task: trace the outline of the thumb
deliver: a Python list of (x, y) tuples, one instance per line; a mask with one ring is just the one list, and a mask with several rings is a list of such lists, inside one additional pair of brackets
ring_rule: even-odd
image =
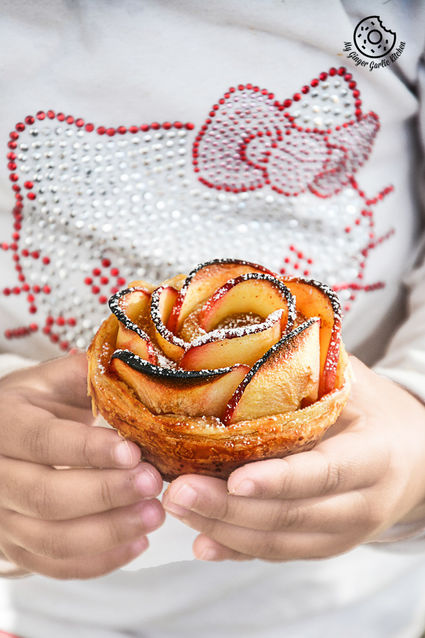
[(87, 377), (88, 367), (87, 356), (85, 352), (77, 352), (48, 362), (42, 366), (45, 370), (50, 387), (65, 403), (76, 407), (89, 408), (91, 403), (87, 393)]
[(40, 392), (46, 399), (76, 407), (86, 409), (90, 408), (91, 403), (87, 393), (87, 374), (88, 366), (86, 353), (78, 352), (50, 360), (15, 372), (9, 375), (5, 380), (4, 386), (12, 385), (22, 390), (26, 393)]

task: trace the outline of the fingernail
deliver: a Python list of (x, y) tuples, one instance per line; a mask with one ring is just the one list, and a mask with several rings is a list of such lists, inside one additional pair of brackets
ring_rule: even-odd
[(128, 466), (132, 464), (133, 460), (133, 455), (129, 445), (127, 441), (124, 440), (118, 444), (115, 448), (114, 453), (114, 458), (117, 464), (123, 466)]
[(233, 495), (244, 496), (248, 497), (254, 495), (256, 490), (255, 485), (253, 481), (249, 479), (244, 479), (239, 484), (234, 487), (229, 488), (229, 492)]
[(163, 516), (161, 509), (155, 501), (150, 503), (145, 503), (141, 510), (141, 518), (143, 523), (146, 528), (151, 529), (155, 528), (161, 523)]
[(159, 493), (160, 489), (158, 485), (158, 481), (156, 476), (148, 469), (144, 469), (139, 471), (135, 478), (135, 484), (138, 492), (143, 496), (148, 497), (155, 496)]
[(168, 493), (164, 501), (164, 508), (169, 512), (177, 516), (184, 516), (193, 506), (197, 498), (197, 492), (191, 487), (187, 485), (183, 485), (171, 497)]
[(218, 555), (215, 549), (211, 547), (208, 547), (203, 550), (199, 556), (199, 560), (206, 561), (213, 561), (217, 560)]

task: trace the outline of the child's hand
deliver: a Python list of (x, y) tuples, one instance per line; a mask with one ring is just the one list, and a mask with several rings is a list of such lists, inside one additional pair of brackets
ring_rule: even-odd
[[(90, 578), (109, 572), (125, 564), (147, 548), (146, 534), (163, 523), (164, 514), (160, 503), (154, 499), (161, 491), (162, 483), (159, 473), (147, 463), (139, 464), (140, 452), (135, 444), (122, 440), (116, 432), (110, 429), (92, 426), (93, 421), (86, 389), (86, 355), (75, 355), (59, 359), (9, 375), (0, 381), (0, 550), (10, 561), (27, 570), (58, 578)], [(70, 469), (55, 469), (51, 466), (66, 466)]]
[(219, 479), (190, 475), (180, 477), (172, 483), (164, 498), (164, 507), (202, 534), (195, 539), (194, 552), (196, 557), (206, 560), (261, 558), (276, 561), (328, 557), (344, 552), (363, 542), (373, 539), (407, 514), (414, 518), (425, 500), (425, 408), (419, 401), (392, 382), (380, 377), (356, 360), (352, 359), (355, 377), (351, 398), (338, 422), (323, 441), (312, 450), (281, 459), (262, 461), (246, 465), (233, 472), (227, 483)]

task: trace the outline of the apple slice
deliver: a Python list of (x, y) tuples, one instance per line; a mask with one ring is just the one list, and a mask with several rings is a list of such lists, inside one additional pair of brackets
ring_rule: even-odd
[(279, 309), (269, 315), (265, 322), (237, 328), (220, 329), (209, 333), (195, 339), (181, 360), (179, 365), (185, 369), (198, 370), (230, 366), (238, 363), (251, 366), (274, 344), (280, 339), (282, 332), (282, 321), (283, 309)]
[(249, 370), (249, 366), (237, 365), (231, 368), (224, 368), (216, 370), (188, 371), (171, 368), (163, 368), (150, 364), (136, 355), (126, 350), (116, 350), (112, 356), (111, 367), (135, 392), (142, 403), (154, 414), (175, 414), (185, 416), (212, 416), (221, 417), (230, 398)]
[(116, 343), (118, 348), (131, 350), (142, 358), (147, 360), (152, 363), (156, 363), (157, 359), (152, 343), (148, 335), (140, 326), (141, 320), (146, 317), (151, 296), (149, 291), (144, 288), (138, 287), (131, 287), (118, 292), (109, 299), (109, 306), (112, 312), (119, 321), (119, 325)]
[(320, 336), (320, 375), (319, 398), (332, 391), (335, 387), (337, 376), (337, 369), (340, 349), (341, 331), (341, 308), (339, 300), (334, 291), (326, 285), (315, 280), (304, 280), (300, 278), (283, 278), (282, 280), (296, 298), (296, 306), (298, 311), (307, 318), (312, 317), (320, 317), (321, 321)]
[(291, 330), (295, 317), (295, 300), (289, 290), (279, 279), (267, 274), (248, 273), (229, 280), (214, 293), (201, 309), (198, 319), (199, 326), (207, 332), (212, 330), (227, 317), (240, 313), (247, 313), (251, 312), (265, 318), (275, 311), (281, 309), (283, 310), (282, 317), (283, 325), (287, 325), (287, 331)]
[(318, 394), (320, 361), (319, 354), (319, 333), (320, 321), (317, 317), (303, 323), (290, 333), (284, 336), (253, 366), (231, 398), (223, 416), (223, 422), (228, 425), (247, 419), (253, 419), (297, 410), (305, 403), (310, 403), (316, 401)]
[(181, 339), (173, 334), (166, 326), (169, 317), (178, 295), (178, 291), (173, 286), (161, 286), (152, 292), (151, 298), (150, 315), (155, 331), (155, 337), (157, 342), (163, 353), (173, 361), (179, 361), (185, 352), (187, 344)]
[(272, 271), (260, 265), (243, 260), (233, 259), (216, 259), (200, 265), (190, 272), (185, 281), (180, 291), (167, 325), (168, 329), (174, 333), (178, 333), (184, 320), (194, 309), (198, 304), (204, 301), (217, 289), (227, 281), (227, 280), (249, 272), (265, 273), (275, 275)]

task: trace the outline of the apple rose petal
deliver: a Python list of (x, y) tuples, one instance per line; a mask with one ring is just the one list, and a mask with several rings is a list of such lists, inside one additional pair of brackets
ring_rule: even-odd
[(187, 344), (181, 339), (172, 333), (166, 326), (168, 320), (173, 308), (179, 293), (173, 286), (161, 286), (152, 292), (151, 298), (150, 315), (155, 333), (155, 337), (159, 347), (165, 355), (174, 361), (179, 361), (185, 352)]
[(315, 316), (320, 317), (321, 321), (320, 338), (320, 374), (319, 397), (331, 392), (336, 386), (338, 364), (341, 340), (341, 308), (339, 300), (333, 290), (326, 285), (316, 280), (304, 280), (300, 278), (284, 279), (285, 284), (296, 298), (297, 310), (307, 318)]
[(142, 358), (147, 360), (152, 363), (156, 363), (157, 359), (152, 343), (146, 331), (140, 327), (141, 319), (145, 317), (150, 303), (151, 295), (147, 289), (140, 287), (134, 286), (118, 292), (111, 297), (109, 301), (109, 307), (118, 320), (119, 324), (116, 344), (118, 348), (131, 350)]
[(275, 415), (297, 410), (304, 404), (313, 403), (318, 397), (320, 360), (319, 355), (319, 337), (320, 319), (314, 318), (303, 323), (290, 333), (283, 336), (281, 340), (266, 352), (264, 356), (251, 368), (250, 372), (246, 375), (227, 406), (223, 419), (224, 424), (231, 424), (243, 420)]
[(265, 318), (275, 311), (281, 309), (285, 311), (285, 323), (289, 332), (295, 319), (295, 302), (294, 298), (286, 286), (279, 280), (268, 274), (248, 273), (229, 280), (225, 284), (215, 291), (201, 309), (198, 320), (201, 328), (208, 332), (215, 328), (223, 319), (238, 313), (253, 313)]
[(228, 280), (249, 272), (266, 273), (270, 275), (275, 275), (272, 271), (263, 266), (242, 260), (234, 259), (217, 259), (205, 263), (198, 266), (189, 273), (180, 291), (172, 312), (167, 326), (172, 332), (177, 333), (180, 329), (185, 318), (193, 311), (196, 306), (204, 301), (216, 290)]
[(251, 366), (275, 343), (280, 339), (282, 332), (282, 324), (283, 308), (270, 314), (265, 322), (236, 328), (225, 328), (213, 331), (194, 339), (180, 362), (180, 366), (185, 369), (200, 370), (204, 368), (215, 368), (229, 366), (239, 363)]
[(213, 370), (191, 371), (184, 371), (177, 369), (160, 367), (150, 364), (133, 353), (125, 350), (116, 350), (112, 356), (111, 367), (135, 392), (143, 404), (154, 414), (183, 414), (189, 416), (210, 416), (221, 417), (231, 396), (249, 371), (249, 367), (244, 365), (236, 365), (230, 368), (224, 368)]

